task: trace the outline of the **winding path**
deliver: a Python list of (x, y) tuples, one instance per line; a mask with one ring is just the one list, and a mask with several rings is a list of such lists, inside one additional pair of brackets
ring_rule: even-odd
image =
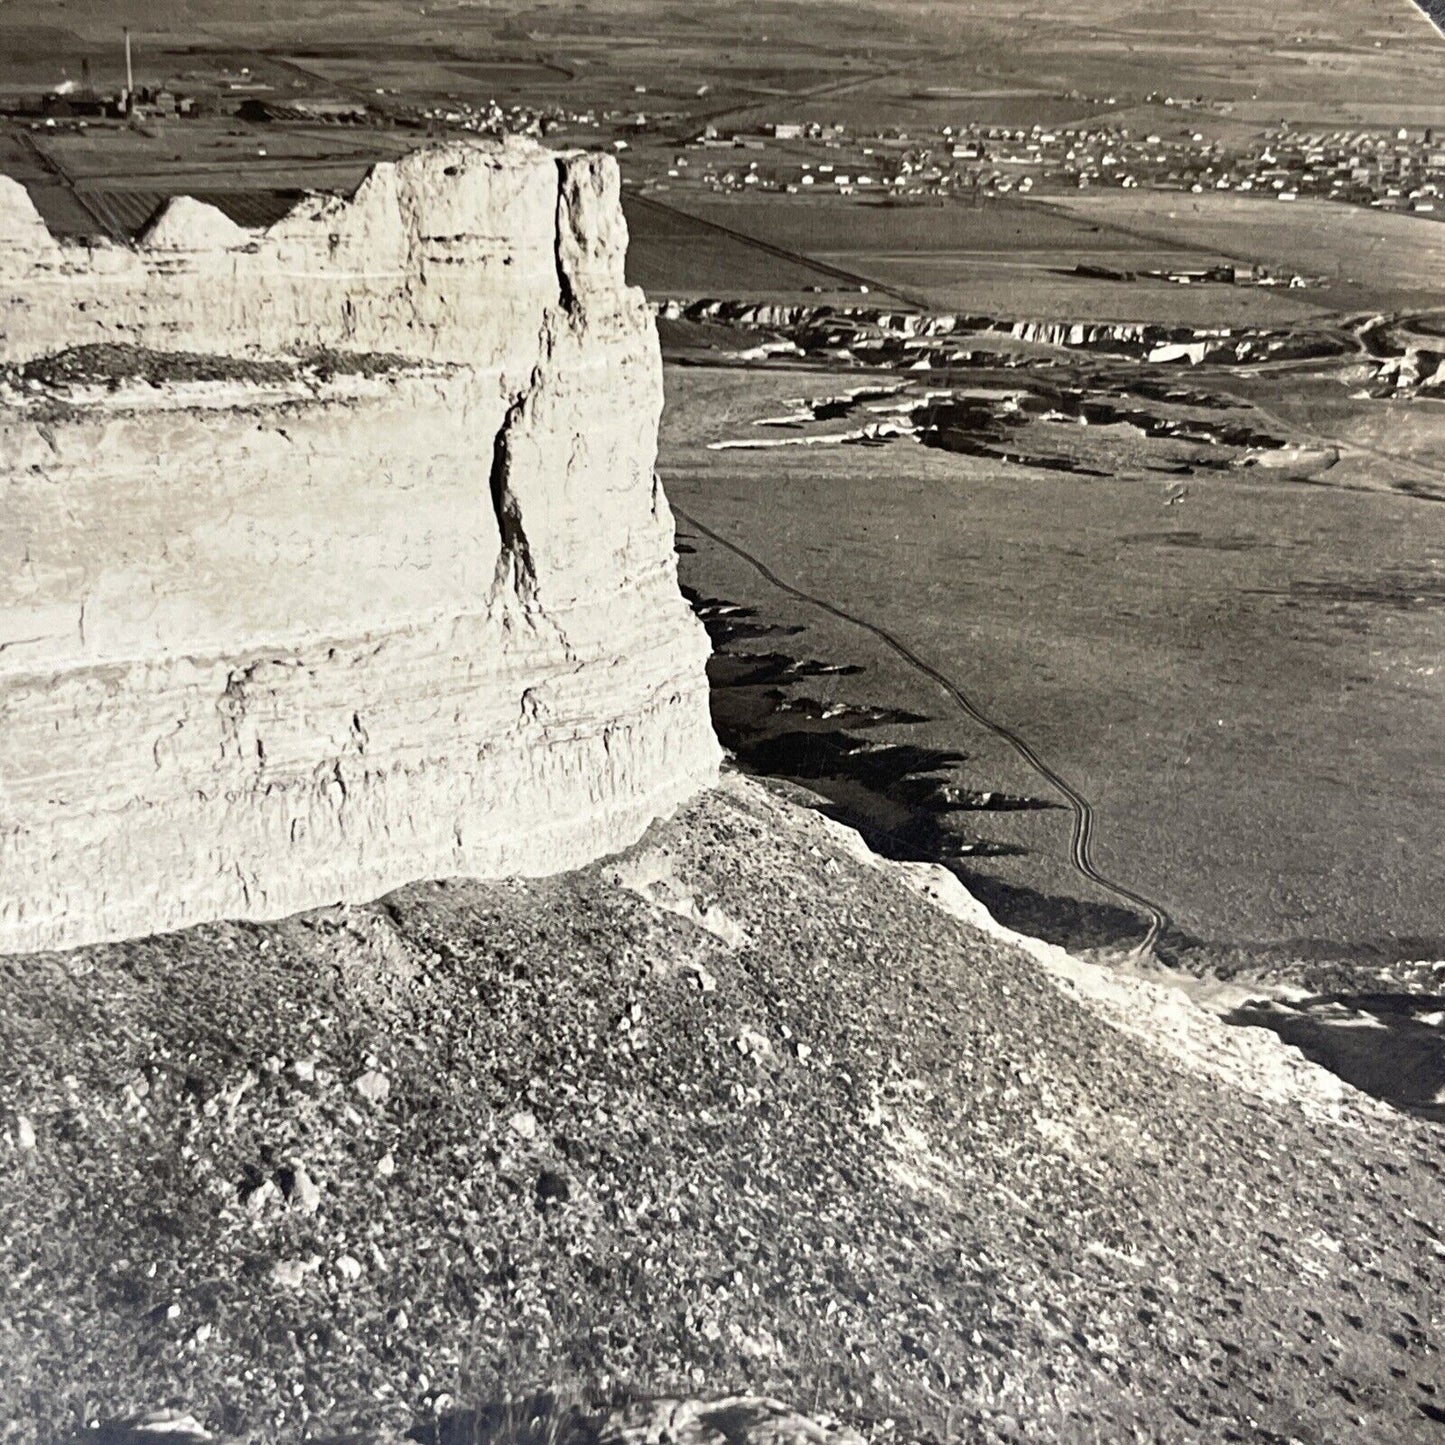
[(1014, 730), (988, 717), (952, 679), (928, 663), (887, 629), (785, 581), (754, 555), (710, 528), (673, 503), (674, 515), (695, 531), (740, 559), (779, 591), (871, 634), (914, 669), (938, 685), (972, 721), (1007, 744), (1031, 769), (1066, 800), (1073, 814), (1070, 856), (1074, 870), (1101, 889), (1144, 913), (1149, 920), (1147, 933), (1132, 951), (1137, 958), (1149, 954), (1172, 919), (1162, 906), (1102, 873), (1091, 859), (1095, 825), (1094, 809), (1085, 796), (1041, 757), (1031, 744)]

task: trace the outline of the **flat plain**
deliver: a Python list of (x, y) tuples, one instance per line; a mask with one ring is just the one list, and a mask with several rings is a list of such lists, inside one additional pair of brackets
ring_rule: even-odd
[[(1090, 798), (1098, 814), (1097, 854), (1112, 875), (1164, 904), (1182, 931), (1221, 956), (1258, 944), (1271, 953), (1384, 959), (1445, 953), (1436, 889), (1442, 865), (1436, 826), (1445, 798), (1437, 756), (1445, 687), (1445, 516), (1438, 502), (1276, 477), (1257, 468), (1181, 477), (1130, 464), (1114, 441), (1115, 474), (1084, 476), (963, 456), (899, 439), (886, 447), (834, 446), (708, 451), (708, 442), (768, 436), (755, 421), (787, 411), (787, 399), (836, 393), (836, 377), (681, 368), (671, 372), (661, 465), (670, 494), (685, 511), (735, 542), (792, 584), (887, 629), (955, 681), (991, 716), (1011, 723)], [(797, 633), (749, 644), (756, 650), (863, 666), (863, 673), (806, 678), (797, 689), (827, 707), (893, 707), (926, 718), (867, 734), (938, 754), (940, 779), (957, 789), (1057, 799), (1008, 751), (959, 712), (933, 680), (902, 663), (865, 631), (784, 595), (684, 524), (683, 576), (704, 595), (742, 602)], [(1130, 927), (1116, 918), (1102, 936), (1039, 898), (1005, 898), (1006, 887), (1069, 897), (1080, 885), (1069, 873), (1066, 811), (981, 811), (968, 818), (983, 839), (1023, 850), (1020, 855), (961, 860), (967, 879), (1019, 926), (1092, 942), (1129, 943)]]

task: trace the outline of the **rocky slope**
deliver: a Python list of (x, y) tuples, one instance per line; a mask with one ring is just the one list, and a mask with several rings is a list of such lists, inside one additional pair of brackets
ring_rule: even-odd
[[(1, 1438), (9, 1442), (125, 1439), (99, 1425), (172, 1409), (221, 1440), (497, 1439), (495, 1402), (540, 1385), (578, 1402), (767, 1393), (807, 1412), (821, 1406), (873, 1440), (1428, 1441), (1445, 1418), (1441, 1135), (1359, 1097), (1262, 1032), (1226, 1029), (1155, 983), (1122, 980), (999, 932), (943, 872), (881, 864), (834, 824), (735, 777), (695, 801), (624, 856), (545, 881), (418, 883), (373, 904), (5, 962), (0, 1016)], [(682, 1439), (817, 1441), (822, 1431), (751, 1404)], [(618, 1417), (584, 1438), (655, 1440), (689, 1412), (673, 1404)]]
[(376, 167), (352, 199), (314, 198), (265, 232), (247, 232), (197, 201), (173, 201), (137, 248), (58, 246), (17, 184), (0, 181), (0, 627), (0, 951), (140, 934), (214, 917), (272, 917), (434, 876), (536, 873), (577, 865), (619, 846), (715, 775), (717, 752), (706, 715), (705, 640), (677, 593), (668, 508), (652, 472), (662, 381), (655, 333), (642, 297), (621, 279), (626, 237), (612, 160), (514, 144), (441, 148)]

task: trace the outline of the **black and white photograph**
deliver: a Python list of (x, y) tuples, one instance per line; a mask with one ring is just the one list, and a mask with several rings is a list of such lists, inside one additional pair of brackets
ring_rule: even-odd
[(1445, 1440), (1445, 0), (295, 0), (0, 0), (0, 1445), (1438, 1445)]

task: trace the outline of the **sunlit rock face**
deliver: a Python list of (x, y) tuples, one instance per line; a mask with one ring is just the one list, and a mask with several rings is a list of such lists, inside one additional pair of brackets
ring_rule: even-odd
[(718, 753), (706, 712), (705, 639), (677, 591), (669, 509), (652, 472), (662, 387), (656, 334), (641, 295), (622, 282), (626, 236), (613, 161), (512, 143), (439, 148), (376, 167), (352, 199), (313, 198), (267, 231), (246, 231), (194, 200), (171, 202), (134, 248), (58, 246), (19, 186), (0, 177), (0, 807), (0, 951), (34, 950), (151, 932), (218, 917), (274, 917), (311, 906), (371, 897), (418, 877), (552, 872), (617, 849), (715, 775)]

